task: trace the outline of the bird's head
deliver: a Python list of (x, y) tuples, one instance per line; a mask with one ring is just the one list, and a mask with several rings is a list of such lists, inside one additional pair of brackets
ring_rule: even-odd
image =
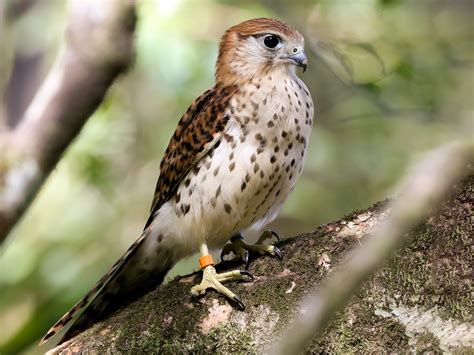
[(297, 66), (306, 69), (307, 59), (304, 49), (304, 38), (297, 30), (287, 24), (275, 19), (263, 18), (256, 18), (244, 22), (232, 27), (225, 32), (221, 39), (216, 67), (216, 82), (226, 85), (233, 84), (252, 79), (254, 77), (258, 77), (291, 71), (293, 72)]

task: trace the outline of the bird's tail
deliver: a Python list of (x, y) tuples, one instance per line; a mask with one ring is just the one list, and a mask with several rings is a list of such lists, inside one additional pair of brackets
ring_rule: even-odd
[(82, 299), (67, 312), (59, 321), (54, 324), (40, 341), (40, 345), (45, 342), (59, 332), (74, 319), (76, 315), (82, 312), (65, 334), (59, 344), (73, 337), (89, 327), (96, 322), (104, 318), (122, 305), (132, 301), (163, 282), (164, 278), (173, 264), (168, 252), (160, 253), (159, 249), (154, 249), (158, 254), (151, 256), (159, 261), (144, 269), (140, 269), (140, 276), (137, 275), (137, 269), (142, 265), (147, 253), (147, 239), (148, 231), (144, 232), (127, 251)]

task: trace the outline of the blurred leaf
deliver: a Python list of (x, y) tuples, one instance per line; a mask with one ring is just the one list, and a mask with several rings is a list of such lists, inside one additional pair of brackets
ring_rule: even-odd
[(356, 84), (355, 86), (365, 90), (373, 94), (379, 95), (382, 91), (380, 87), (377, 83), (371, 82), (370, 83), (366, 83)]
[(85, 153), (78, 159), (80, 159), (77, 164), (78, 173), (82, 176), (93, 185), (102, 188), (107, 188), (109, 179), (110, 177), (108, 173), (110, 169), (110, 166), (108, 166), (108, 160), (103, 157), (97, 155)]
[(405, 61), (401, 61), (397, 67), (395, 68), (394, 72), (401, 76), (403, 78), (407, 80), (412, 80), (414, 76), (414, 71), (413, 67), (409, 62)]

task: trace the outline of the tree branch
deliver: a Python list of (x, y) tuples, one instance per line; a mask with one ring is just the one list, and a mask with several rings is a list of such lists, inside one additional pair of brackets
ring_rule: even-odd
[(0, 136), (0, 241), (4, 239), (25, 210), (54, 166), (59, 160), (63, 152), (80, 131), (86, 121), (99, 105), (113, 81), (127, 68), (133, 57), (133, 34), (135, 23), (134, 0), (119, 1), (111, 0), (98, 1), (90, 0), (73, 0), (71, 4), (66, 35), (66, 46), (35, 97), (17, 128)]
[(279, 354), (298, 353), (304, 350), (311, 340), (319, 336), (337, 311), (345, 306), (362, 283), (371, 276), (389, 260), (390, 256), (406, 242), (410, 232), (425, 219), (429, 212), (435, 212), (441, 205), (452, 190), (453, 186), (461, 180), (469, 163), (474, 161), (474, 150), (472, 144), (455, 143), (440, 148), (433, 152), (423, 161), (415, 167), (415, 171), (407, 176), (401, 186), (402, 195), (391, 203), (389, 217), (375, 229), (364, 246), (353, 254), (345, 265), (333, 275), (324, 286), (320, 286), (307, 297), (303, 303), (304, 312), (282, 336), (282, 341), (272, 349), (271, 354)]
[[(245, 302), (246, 308), (244, 312), (233, 309), (222, 296), (209, 293), (198, 303), (192, 301), (189, 295), (190, 286), (200, 281), (200, 273), (178, 278), (158, 288), (67, 342), (51, 350), (48, 354), (87, 353), (261, 353), (269, 350), (291, 319), (299, 317), (301, 298), (338, 270), (352, 249), (364, 249), (373, 239), (367, 234), (385, 220), (389, 210), (387, 203), (378, 203), (373, 207), (318, 228), (315, 232), (288, 239), (279, 244), (284, 254), (284, 261), (269, 257), (262, 257), (252, 262), (249, 271), (256, 277), (253, 283), (233, 283), (231, 287)], [(472, 259), (472, 206), (474, 202), (474, 176), (470, 176), (463, 184), (459, 184), (453, 198), (445, 203), (438, 214), (431, 214), (413, 234), (411, 241), (391, 258), (387, 266), (372, 277), (352, 298), (348, 306), (333, 319), (321, 338), (313, 343), (305, 350), (309, 353), (372, 353), (441, 352), (471, 349), (474, 345), (472, 318), (472, 278), (470, 274)], [(236, 269), (236, 264), (219, 264), (221, 270)]]

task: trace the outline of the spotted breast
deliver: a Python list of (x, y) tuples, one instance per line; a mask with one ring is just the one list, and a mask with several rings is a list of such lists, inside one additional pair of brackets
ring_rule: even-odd
[[(250, 81), (233, 96), (225, 113), (230, 117), (219, 145), (192, 170), (177, 190), (176, 198), (168, 202), (161, 209), (166, 212), (162, 218), (173, 221), (177, 228), (171, 234), (177, 236), (182, 246), (179, 250), (185, 254), (192, 253), (200, 243), (206, 242), (212, 247), (222, 246), (230, 236), (249, 229), (259, 229), (274, 219), (294, 186), (303, 166), (307, 145), (313, 122), (313, 104), (305, 84), (295, 75), (290, 72), (274, 73), (259, 79)], [(164, 225), (161, 221), (157, 225)]]

